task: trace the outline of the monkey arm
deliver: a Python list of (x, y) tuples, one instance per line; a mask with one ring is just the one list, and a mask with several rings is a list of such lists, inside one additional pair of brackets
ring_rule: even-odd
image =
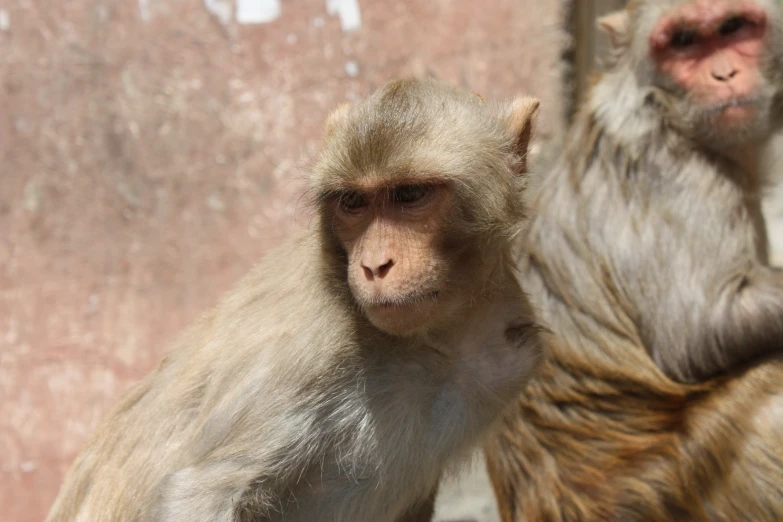
[(713, 343), (715, 347), (707, 352), (702, 363), (707, 375), (775, 354), (783, 347), (783, 272), (764, 266), (757, 266), (752, 272), (724, 291), (716, 309), (716, 316), (713, 321), (715, 339)]
[[(219, 410), (214, 412), (202, 430), (204, 440), (197, 441), (189, 463), (170, 472), (162, 482), (154, 514), (151, 520), (158, 522), (189, 522), (197, 520), (232, 522), (239, 520), (262, 521), (276, 519), (273, 514), (289, 501), (290, 494), (297, 482), (326, 449), (320, 438), (318, 429), (310, 415), (302, 414), (301, 420), (294, 419), (302, 409), (293, 399), (287, 398), (293, 412), (289, 415), (282, 413), (265, 414), (254, 411), (243, 412)], [(268, 409), (281, 411), (285, 406), (279, 407), (272, 402)], [(268, 387), (260, 386), (263, 392), (268, 393)]]
[[(658, 325), (668, 325), (665, 331), (656, 333), (652, 346), (652, 354), (656, 363), (666, 375), (680, 382), (698, 382), (707, 380), (720, 374), (775, 354), (783, 348), (783, 272), (763, 266), (756, 266), (749, 273), (733, 277), (730, 283), (723, 285), (717, 296), (708, 296), (702, 301), (697, 291), (685, 289), (679, 293), (679, 305), (671, 308), (667, 314), (679, 314), (679, 319), (671, 315), (669, 321), (660, 321)], [(678, 343), (677, 329), (685, 333)]]
[(208, 520), (218, 522), (234, 522), (235, 518), (235, 504), (239, 503), (245, 489), (255, 479), (254, 468), (244, 463), (218, 462), (206, 464), (201, 464), (176, 471), (170, 474), (164, 482), (156, 508), (150, 520), (157, 522), (188, 522), (196, 520)]

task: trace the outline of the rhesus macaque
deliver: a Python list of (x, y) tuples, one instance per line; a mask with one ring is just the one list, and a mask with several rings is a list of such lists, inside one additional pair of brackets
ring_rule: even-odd
[(766, 266), (765, 238), (759, 206), (758, 152), (778, 123), (783, 85), (783, 48), (780, 3), (770, 0), (631, 1), (627, 9), (601, 20), (615, 47), (606, 73), (596, 82), (571, 130), (563, 155), (532, 198), (531, 221), (522, 242), (521, 281), (553, 335), (550, 357), (522, 393), (516, 410), (486, 445), (488, 466), (505, 522), (779, 522), (783, 520), (783, 363), (765, 358), (783, 347), (783, 274)]
[(495, 111), (473, 94), (433, 80), (408, 79), (391, 82), (361, 104), (341, 106), (327, 121), (325, 143), (311, 184), (318, 210), (315, 227), (269, 256), (195, 326), (188, 330), (157, 370), (130, 391), (103, 423), (70, 472), (47, 520), (94, 522), (154, 521), (159, 522), (381, 522), (430, 520), (438, 476), (465, 455), (519, 393), (540, 357), (544, 336), (515, 277), (513, 244), (524, 218), (521, 197), (525, 182), (525, 156), (538, 101), (523, 97)]

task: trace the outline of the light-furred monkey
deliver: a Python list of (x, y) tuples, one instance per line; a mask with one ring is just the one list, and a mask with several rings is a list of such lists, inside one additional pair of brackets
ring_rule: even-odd
[(466, 454), (521, 389), (540, 358), (544, 336), (514, 275), (513, 243), (524, 220), (525, 156), (538, 101), (523, 97), (494, 111), (473, 94), (433, 80), (406, 79), (389, 83), (362, 103), (338, 108), (327, 121), (324, 145), (311, 183), (318, 214), (313, 228), (265, 258), (219, 305), (185, 333), (156, 371), (131, 390), (107, 417), (74, 465), (47, 520), (51, 521), (263, 522), (384, 522), (429, 520), (438, 476)]

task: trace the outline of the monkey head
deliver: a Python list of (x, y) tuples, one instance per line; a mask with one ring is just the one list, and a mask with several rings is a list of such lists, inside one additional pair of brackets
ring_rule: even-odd
[(776, 0), (632, 0), (626, 10), (602, 18), (598, 24), (609, 33), (620, 62), (625, 61), (635, 72), (641, 86), (650, 86), (649, 101), (658, 105), (669, 123), (705, 144), (718, 146), (738, 144), (764, 137), (770, 132), (772, 108), (783, 87), (780, 8)]
[(420, 333), (441, 325), (483, 291), (474, 282), (486, 283), (488, 274), (498, 261), (485, 254), (501, 241), (509, 243), (522, 221), (519, 202), (532, 117), (539, 102), (524, 97), (501, 111), (490, 110), (481, 98), (469, 92), (432, 80), (407, 79), (392, 82), (358, 105), (342, 105), (327, 118), (325, 143), (312, 180), (318, 200), (321, 232), (327, 268), (372, 325), (387, 334), (405, 336)]

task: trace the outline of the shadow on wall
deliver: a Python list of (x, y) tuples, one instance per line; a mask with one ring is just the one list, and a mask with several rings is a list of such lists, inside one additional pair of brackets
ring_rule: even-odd
[(562, 42), (560, 3), (529, 0), (497, 0), (491, 6), (465, 0), (447, 2), (335, 0), (204, 0), (200, 2), (173, 0), (35, 2), (24, 0), (0, 6), (0, 319), (0, 522), (41, 521), (58, 489), (62, 475), (99, 419), (122, 391), (156, 364), (168, 341), (279, 240), (309, 220), (300, 195), (305, 188), (309, 161), (326, 113), (341, 102), (360, 98), (390, 78), (406, 74), (430, 74), (468, 86), (491, 100), (528, 92), (543, 100), (538, 137), (545, 141), (560, 130), (559, 58)]

